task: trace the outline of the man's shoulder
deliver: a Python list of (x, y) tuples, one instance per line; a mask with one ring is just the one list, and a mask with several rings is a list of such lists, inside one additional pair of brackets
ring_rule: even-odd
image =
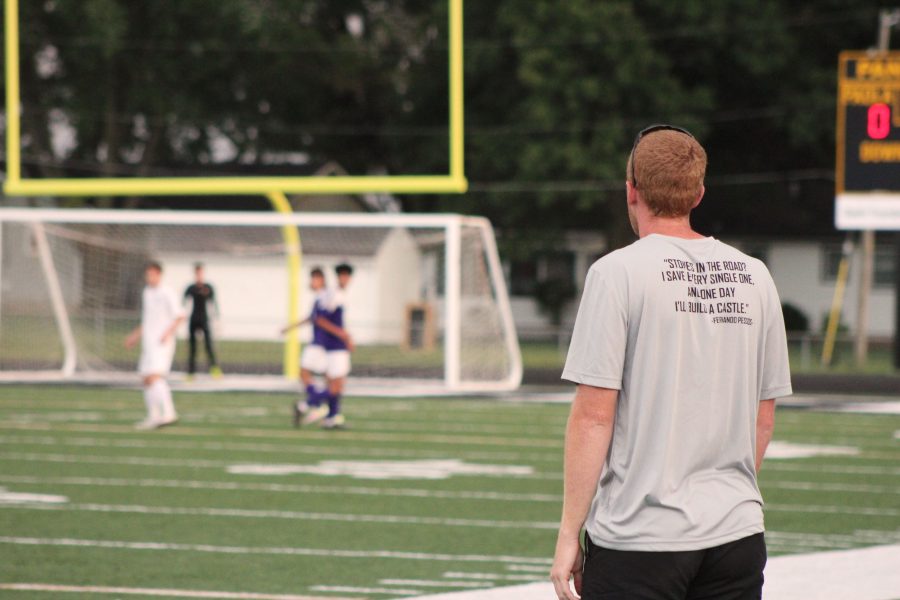
[(629, 265), (633, 265), (635, 261), (640, 260), (641, 251), (635, 247), (637, 244), (633, 243), (629, 245), (612, 251), (604, 255), (595, 261), (590, 267), (590, 271), (595, 273), (610, 274), (616, 273), (625, 274)]

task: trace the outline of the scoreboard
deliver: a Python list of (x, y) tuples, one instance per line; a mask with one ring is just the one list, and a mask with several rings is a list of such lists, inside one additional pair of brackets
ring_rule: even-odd
[(836, 205), (835, 218), (838, 229), (852, 229), (889, 230), (900, 229), (900, 52), (883, 52), (845, 51), (840, 54), (838, 78), (836, 172)]

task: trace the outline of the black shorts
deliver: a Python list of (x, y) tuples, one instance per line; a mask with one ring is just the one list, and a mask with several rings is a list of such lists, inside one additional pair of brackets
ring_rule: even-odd
[(762, 597), (763, 573), (767, 558), (764, 534), (760, 533), (722, 545), (697, 551), (659, 552), (625, 551), (607, 549), (594, 545), (587, 535), (582, 593), (582, 600), (758, 600)]

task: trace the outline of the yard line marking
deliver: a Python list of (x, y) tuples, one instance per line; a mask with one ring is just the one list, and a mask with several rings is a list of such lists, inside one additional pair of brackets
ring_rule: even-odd
[[(444, 451), (354, 447), (350, 446), (335, 447), (330, 445), (245, 443), (232, 443), (181, 441), (168, 439), (128, 439), (80, 437), (71, 438), (47, 436), (0, 435), (0, 444), (90, 447), (197, 449), (217, 451), (239, 451), (321, 455), (325, 453), (331, 455), (400, 457), (419, 458), (443, 458), (448, 454)], [(488, 452), (453, 451), (455, 457), (482, 460), (542, 461), (557, 462), (558, 456), (547, 453)]]
[(482, 573), (472, 572), (444, 572), (443, 577), (458, 579), (485, 580), (523, 581), (542, 581), (549, 577), (542, 569), (543, 576), (534, 573), (529, 575), (515, 574)]
[(770, 482), (761, 484), (762, 489), (786, 489), (808, 491), (828, 491), (873, 494), (879, 494), (900, 495), (900, 487), (862, 484), (821, 483), (790, 481), (784, 481), (780, 482)]
[(351, 514), (269, 510), (219, 508), (209, 507), (184, 507), (129, 505), (113, 505), (90, 503), (56, 504), (8, 504), (0, 503), (0, 510), (38, 510), (63, 512), (70, 511), (113, 513), (148, 514), (193, 516), (284, 519), (314, 521), (359, 522), (394, 524), (431, 525), (446, 527), (472, 527), (551, 530), (558, 529), (558, 522), (544, 522), (477, 519), (467, 519), (394, 515)]
[(321, 585), (316, 585), (309, 588), (312, 591), (348, 593), (378, 594), (391, 595), (414, 596), (422, 594), (422, 590), (406, 589), (365, 587), (345, 586)]
[(250, 464), (244, 463), (227, 466), (227, 472), (231, 474), (272, 475), (312, 474), (326, 476), (345, 476), (357, 479), (383, 480), (412, 479), (445, 480), (455, 475), (464, 476), (496, 476), (527, 477), (535, 474), (533, 467), (516, 465), (496, 465), (477, 463), (467, 463), (458, 459), (445, 459), (435, 460), (371, 461), (324, 460), (316, 464)]
[(900, 528), (895, 532), (867, 530), (857, 530), (850, 534), (823, 534), (792, 532), (766, 531), (766, 540), (784, 544), (792, 542), (796, 542), (833, 547), (853, 547), (862, 545), (883, 544), (887, 542), (900, 542)]
[[(82, 586), (36, 583), (0, 583), (0, 590), (102, 594), (113, 594), (194, 598), (204, 598), (228, 600), (322, 600), (326, 597), (305, 595), (215, 591), (153, 588), (110, 587), (104, 586)], [(329, 600), (356, 600), (353, 598), (328, 596)]]
[(837, 455), (849, 455), (851, 456), (859, 454), (859, 449), (855, 447), (827, 445), (819, 445), (804, 443), (803, 444), (778, 440), (773, 440), (766, 451), (766, 459), (784, 459), (809, 458), (818, 456)]
[(513, 563), (550, 565), (553, 560), (543, 557), (527, 557), (503, 555), (456, 554), (412, 552), (380, 550), (349, 550), (295, 547), (254, 547), (156, 542), (135, 542), (65, 538), (41, 538), (14, 536), (0, 536), (0, 543), (15, 545), (71, 547), (79, 547), (163, 551), (182, 551), (229, 554), (291, 555), (299, 556), (332, 557), (369, 559), (374, 558), (444, 562)]
[[(205, 459), (172, 459), (148, 457), (88, 455), (73, 454), (27, 453), (7, 452), (0, 456), (0, 461), (5, 460), (69, 463), (81, 464), (85, 463), (111, 465), (123, 465), (161, 467), (201, 468), (211, 468), (222, 469), (230, 467), (240, 467), (229, 461), (221, 461)], [(489, 474), (477, 475), (481, 477), (498, 477), (520, 479), (555, 480), (563, 478), (561, 473), (527, 473), (503, 472), (495, 475)], [(322, 468), (315, 465), (293, 465), (301, 469), (297, 473), (303, 472), (315, 474)], [(258, 464), (248, 464), (247, 468), (259, 468)], [(230, 469), (229, 472), (239, 472)]]
[(0, 487), (0, 507), (6, 504), (37, 504), (41, 503), (48, 504), (56, 504), (67, 503), (68, 499), (66, 496), (30, 493), (22, 493), (10, 492), (4, 487)]
[(9, 483), (77, 485), (92, 486), (169, 488), (238, 491), (258, 491), (292, 493), (344, 494), (370, 496), (407, 497), (470, 500), (479, 500), (558, 503), (562, 501), (562, 494), (521, 493), (482, 491), (446, 491), (415, 488), (374, 488), (355, 486), (330, 486), (295, 484), (245, 483), (187, 480), (137, 479), (77, 477), (45, 477), (0, 475), (0, 482)]
[[(766, 569), (765, 599), (770, 600), (794, 600), (798, 598), (815, 598), (819, 600), (885, 600), (897, 597), (897, 591), (900, 587), (900, 571), (896, 568), (900, 557), (900, 544), (870, 548), (825, 552), (820, 551), (801, 555), (770, 557)], [(423, 596), (417, 600), (541, 600), (555, 597), (551, 582), (543, 582), (475, 591)]]
[(781, 504), (764, 504), (764, 511), (807, 513), (842, 514), (848, 514), (870, 516), (900, 516), (900, 509), (879, 508), (869, 507), (835, 506), (798, 504), (796, 505), (779, 503)]
[[(341, 432), (341, 438), (347, 440), (382, 442), (423, 442), (431, 444), (504, 446), (533, 448), (537, 447), (562, 449), (563, 445), (562, 435), (551, 438), (500, 438), (496, 436), (469, 436), (437, 435), (425, 433), (419, 434), (384, 434), (369, 432), (360, 432), (351, 429)], [(166, 430), (164, 434), (157, 432), (147, 434), (157, 436), (220, 436), (224, 434), (232, 436), (270, 439), (274, 437), (297, 439), (298, 432), (274, 429), (229, 428), (225, 431), (220, 428), (215, 429), (180, 426)], [(5, 420), (0, 422), (0, 428), (50, 431), (54, 430), (111, 433), (126, 433), (137, 435), (133, 427), (126, 425), (85, 425), (73, 423), (21, 423)], [(301, 434), (306, 438), (317, 439), (333, 439), (333, 432), (323, 431), (305, 431)]]
[(790, 463), (766, 462), (763, 467), (763, 472), (768, 471), (813, 472), (878, 475), (900, 475), (900, 468), (868, 466), (834, 465), (828, 465), (814, 464), (814, 465)]
[(468, 581), (421, 580), (409, 579), (381, 579), (378, 583), (382, 585), (398, 586), (435, 587), (445, 587), (449, 588), (453, 587), (464, 588), (484, 588), (484, 583)]
[(549, 577), (549, 573), (543, 567), (531, 565), (516, 565), (506, 565), (506, 569), (510, 571), (523, 572), (531, 572), (540, 573)]

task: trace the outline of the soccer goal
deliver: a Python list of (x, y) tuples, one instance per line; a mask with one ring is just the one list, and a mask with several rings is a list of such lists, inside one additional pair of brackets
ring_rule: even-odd
[[(520, 385), (521, 357), (492, 228), (486, 219), (451, 215), (365, 214), (300, 214), (22, 209), (0, 209), (0, 376), (9, 382), (54, 379), (117, 382), (134, 376), (138, 351), (123, 348), (124, 335), (139, 322), (143, 267), (151, 259), (163, 263), (163, 283), (180, 297), (193, 280), (195, 263), (204, 263), (206, 279), (215, 291), (218, 310), (212, 325), (219, 362), (227, 380), (283, 382), (297, 372), (298, 347), (311, 333), (301, 327), (296, 339), (279, 332), (288, 322), (308, 315), (312, 301), (308, 288), (309, 271), (317, 265), (325, 271), (329, 286), (335, 284), (334, 266), (345, 261), (354, 267), (354, 279), (347, 293), (347, 326), (356, 343), (351, 380), (372, 390), (435, 392), (508, 390)], [(187, 364), (186, 325), (180, 332), (173, 377), (177, 380)]]

